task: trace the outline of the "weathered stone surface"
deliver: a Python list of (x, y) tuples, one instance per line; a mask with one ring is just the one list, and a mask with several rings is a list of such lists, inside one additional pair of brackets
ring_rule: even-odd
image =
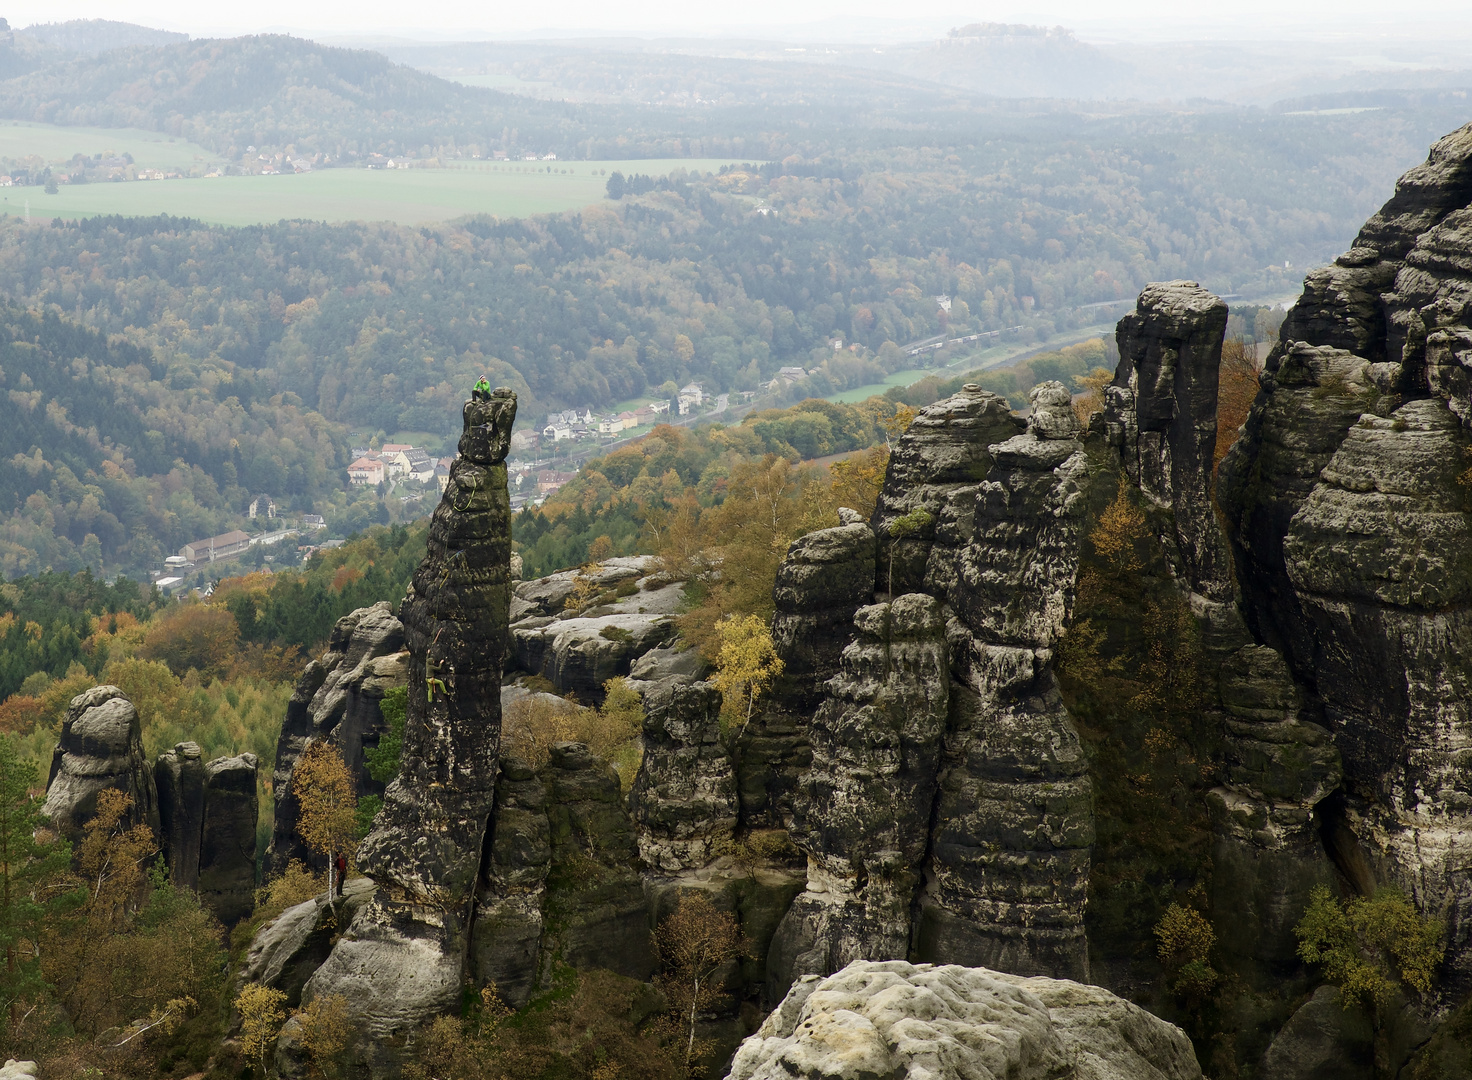
[(1119, 449), (1126, 472), (1147, 498), (1170, 513), (1173, 530), (1167, 549), (1179, 558), (1178, 571), (1194, 591), (1218, 602), (1232, 597), (1226, 544), (1214, 517), (1212, 465), (1217, 433), (1217, 399), (1223, 337), (1228, 313), (1226, 304), (1193, 281), (1174, 281), (1147, 285), (1138, 298), (1136, 311), (1120, 320), (1117, 335), (1121, 361), (1106, 394), (1105, 431), (1109, 441)]
[(649, 682), (657, 682), (669, 679), (677, 679), (684, 682), (696, 682), (704, 679), (710, 668), (697, 649), (673, 647), (652, 649), (631, 664), (629, 677), (634, 680)]
[(151, 767), (144, 757), (139, 716), (132, 703), (117, 686), (103, 685), (91, 688), (71, 700), (53, 756), (43, 811), (61, 836), (78, 845), (86, 823), (95, 815), (99, 793), (110, 788), (131, 796), (130, 822), (147, 824), (158, 836), (160, 829), (156, 789)]
[(1010, 1080), (1014, 1077), (1065, 1077), (1088, 1080), (1194, 1080), (1202, 1076), (1189, 1040), (1181, 1030), (1100, 988), (1041, 978), (1023, 978), (978, 968), (856, 961), (829, 978), (807, 977), (795, 985), (757, 1033), (745, 1041), (734, 1058), (728, 1080), (864, 1080), (886, 1078), (921, 1080)]
[(668, 874), (711, 862), (720, 846), (732, 836), (739, 817), (734, 763), (722, 738), (719, 716), (722, 702), (721, 692), (709, 682), (686, 683), (673, 677), (667, 681), (649, 684), (644, 690), (643, 758), (630, 792), (630, 808), (638, 829), (639, 856), (651, 867)]
[(876, 542), (872, 530), (864, 523), (855, 522), (811, 533), (792, 542), (779, 569), (774, 590), (775, 612), (772, 628), (774, 647), (786, 666), (772, 688), (769, 707), (744, 727), (738, 745), (738, 780), (743, 825), (749, 828), (783, 828), (789, 823), (792, 790), (811, 757), (806, 730), (807, 718), (823, 699), (828, 681), (837, 671), (843, 649), (851, 636), (854, 611), (872, 599)]
[(543, 776), (547, 791), (552, 857), (542, 949), (545, 959), (556, 959), (579, 970), (604, 968), (632, 978), (648, 979), (656, 968), (643, 886), (636, 868), (637, 846), (635, 827), (624, 804), (617, 773), (580, 743), (556, 743)]
[(153, 770), (157, 787), (161, 830), (160, 844), (172, 880), (177, 887), (194, 889), (197, 885), (200, 862), (200, 843), (204, 826), (205, 787), (207, 771), (201, 748), (195, 742), (183, 742), (158, 757)]
[[(1023, 421), (1013, 416), (1006, 399), (968, 383), (960, 393), (922, 409), (893, 449), (872, 523), (879, 545), (875, 590), (883, 592), (929, 592), (943, 602), (948, 599), (946, 590), (954, 579), (955, 554), (968, 541), (976, 486), (985, 479), (992, 462), (987, 448), (1023, 432)], [(933, 523), (905, 538), (893, 541), (888, 530), (890, 521), (921, 508), (932, 514)], [(892, 557), (894, 579), (892, 589), (889, 579)]]
[(1472, 129), (1471, 124), (1437, 142), (1427, 162), (1408, 173), (1335, 267), (1313, 276), (1286, 320), (1243, 437), (1223, 464), (1221, 500), (1232, 534), (1247, 620), (1258, 640), (1281, 650), (1303, 695), (1303, 715), (1329, 731), (1343, 762), (1343, 792), (1319, 805), (1330, 810), (1320, 831), (1338, 868), (1358, 889), (1396, 883), (1427, 913), (1446, 921), (1448, 951), (1442, 986), (1451, 1001), (1472, 986), (1472, 789), (1464, 763), (1472, 749), (1472, 721), (1467, 704), (1472, 684), (1472, 537), (1467, 516), (1468, 371), (1472, 291)]
[(344, 883), (343, 896), (331, 903), (325, 894), (289, 908), (261, 928), (252, 940), (239, 980), (241, 984), (255, 982), (280, 990), (287, 995), (287, 1007), (294, 1008), (300, 1004), (303, 987), (329, 955), (335, 938), (349, 924), (359, 908), (372, 896), (376, 887), (370, 879), (355, 876)]
[(259, 761), (255, 754), (217, 758), (206, 765), (201, 833), (198, 848), (197, 890), (205, 906), (227, 927), (248, 916), (254, 907), (258, 810), (257, 774)]
[(542, 619), (525, 620), (510, 631), (518, 669), (541, 675), (553, 683), (560, 694), (574, 693), (584, 701), (600, 701), (607, 679), (629, 675), (632, 663), (645, 653), (669, 643), (676, 636), (673, 614), (609, 614), (600, 616), (550, 620), (541, 626)]
[(1269, 1047), (1261, 1065), (1261, 1074), (1274, 1080), (1370, 1080), (1375, 1077), (1373, 1031), (1365, 1013), (1361, 1010), (1344, 1008), (1338, 987), (1322, 986), (1293, 1014)]
[(471, 977), (478, 986), (494, 986), (501, 999), (513, 1008), (523, 1005), (537, 985), (546, 879), (551, 863), (551, 831), (547, 813), (547, 795), (543, 782), (525, 762), (504, 756), (497, 789), (488, 862), (483, 869), (471, 941)]
[(495, 797), (500, 729), (500, 682), (505, 649), (509, 593), (510, 515), (504, 460), (516, 409), (515, 393), (501, 387), (486, 401), (471, 400), (464, 405), (464, 430), (448, 487), (431, 520), (426, 557), (416, 571), (400, 611), (410, 654), (408, 708), (400, 773), (384, 793), (384, 807), (358, 851), (358, 865), (379, 887), (303, 991), (307, 1002), (319, 994), (341, 993), (365, 1030), (369, 1055), (388, 1052), (387, 1037), (405, 1035), (427, 1018), (452, 1008), (463, 985), (476, 886), (481, 874), (481, 855)]
[(309, 663), (295, 688), (278, 741), (273, 777), (276, 805), (272, 839), (267, 860), (271, 873), (280, 875), (292, 859), (323, 869), (326, 857), (309, 850), (297, 833), (298, 803), (291, 789), (291, 771), (310, 741), (325, 738), (337, 747), (355, 777), (359, 795), (381, 794), (384, 787), (367, 773), (363, 749), (375, 746), (386, 728), (379, 705), (387, 691), (407, 684), (408, 668), (404, 629), (387, 601), (358, 609), (338, 620), (323, 656)]
[(901, 959), (909, 953), (911, 908), (925, 856), (938, 774), (941, 739), (946, 723), (950, 682), (945, 629), (938, 601), (924, 594), (908, 594), (886, 603), (862, 607), (854, 617), (859, 637), (844, 650), (841, 669), (812, 722), (813, 763), (795, 793), (793, 841), (809, 856), (808, 886), (783, 919), (768, 956), (769, 987), (774, 1001), (798, 974), (829, 974), (855, 959)]
[(1301, 976), (1293, 928), (1307, 906), (1313, 886), (1332, 884), (1335, 872), (1321, 844), (1318, 806), (1339, 787), (1342, 777), (1341, 759), (1328, 730), (1302, 716), (1303, 698), (1280, 654), (1267, 646), (1249, 645), (1232, 654), (1221, 666), (1219, 695), (1224, 712), (1225, 756), (1220, 774), (1224, 783), (1207, 794), (1216, 837), (1213, 855), (1214, 920), (1222, 950), (1235, 958), (1234, 970), (1255, 974), (1263, 987), (1277, 986)]

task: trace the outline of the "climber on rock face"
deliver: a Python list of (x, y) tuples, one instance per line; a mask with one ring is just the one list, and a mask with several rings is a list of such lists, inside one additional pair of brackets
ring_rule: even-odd
[(481, 376), (472, 389), (472, 400), (477, 401), (487, 401), (491, 398), (492, 389), (486, 377)]

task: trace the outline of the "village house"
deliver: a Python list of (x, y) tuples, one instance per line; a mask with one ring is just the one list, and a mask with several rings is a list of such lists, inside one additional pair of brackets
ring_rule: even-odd
[(537, 473), (537, 489), (540, 494), (546, 495), (558, 490), (577, 475), (572, 472), (560, 472), (552, 470), (545, 470)]
[(355, 485), (366, 486), (382, 484), (385, 480), (385, 466), (381, 460), (364, 456), (358, 459), (348, 466), (349, 482)]
[(259, 495), (252, 500), (248, 507), (248, 517), (253, 520), (259, 516), (263, 516), (269, 519), (275, 519), (277, 507), (269, 495)]
[(250, 536), (241, 530), (233, 530), (224, 534), (187, 544), (179, 550), (179, 556), (192, 563), (207, 561), (211, 562), (240, 553), (250, 546)]

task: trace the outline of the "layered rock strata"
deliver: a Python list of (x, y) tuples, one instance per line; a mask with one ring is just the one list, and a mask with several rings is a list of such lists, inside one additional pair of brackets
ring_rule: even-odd
[[(992, 462), (988, 447), (1021, 433), (1025, 424), (1013, 415), (1006, 399), (967, 383), (959, 393), (921, 409), (892, 450), (884, 484), (871, 524), (880, 542), (875, 591), (902, 593), (925, 591), (945, 602), (954, 583), (956, 556), (971, 538), (976, 488), (986, 478)], [(889, 525), (898, 518), (913, 514), (921, 509), (930, 517), (900, 539), (891, 535)]]
[(250, 915), (255, 905), (259, 759), (253, 753), (214, 759), (206, 765), (203, 788), (204, 802), (201, 823), (195, 886), (203, 903), (225, 925), (230, 926)]
[(128, 815), (129, 821), (148, 825), (157, 837), (161, 829), (153, 770), (144, 757), (140, 720), (134, 705), (117, 686), (101, 685), (90, 689), (72, 699), (61, 727), (60, 737), (53, 754), (43, 811), (61, 836), (72, 842), (74, 850), (81, 840), (86, 823), (95, 816), (100, 792), (110, 789), (121, 791), (132, 800)]
[(325, 738), (336, 746), (355, 778), (358, 795), (381, 794), (383, 786), (367, 772), (363, 749), (376, 747), (386, 727), (379, 704), (389, 690), (407, 684), (408, 668), (404, 628), (387, 601), (353, 611), (336, 622), (323, 655), (308, 664), (293, 692), (278, 741), (273, 777), (276, 806), (268, 863), (272, 874), (280, 874), (293, 859), (310, 866), (325, 867), (325, 857), (311, 851), (297, 833), (298, 803), (290, 784), (295, 763), (311, 741)]
[(838, 527), (816, 531), (792, 542), (778, 571), (774, 592), (773, 643), (785, 666), (770, 692), (770, 706), (743, 729), (739, 745), (739, 781), (742, 823), (749, 828), (779, 828), (787, 826), (791, 810), (791, 793), (812, 755), (807, 740), (807, 719), (823, 700), (828, 680), (837, 673), (843, 649), (851, 636), (854, 612), (872, 599), (876, 544), (873, 530), (850, 509), (850, 519)]
[(1472, 131), (1472, 124), (1437, 142), (1426, 163), (1403, 176), (1392, 199), (1363, 228), (1348, 253), (1307, 281), (1304, 294), (1287, 316), (1243, 437), (1223, 464), (1222, 500), (1236, 550), (1245, 611), (1258, 640), (1281, 649), (1304, 696), (1304, 712), (1327, 728), (1343, 759), (1343, 790), (1322, 830), (1345, 878), (1363, 889), (1394, 882), (1447, 927), (1444, 991), (1455, 996), (1472, 985), (1472, 783), (1460, 763), (1472, 747), (1472, 719), (1467, 713), (1472, 616), (1466, 464), (1468, 450), (1467, 343), (1472, 340), (1472, 271), (1464, 254), (1472, 240)]
[(782, 920), (768, 956), (768, 977), (773, 999), (782, 996), (794, 976), (829, 973), (858, 958), (907, 956), (911, 935), (911, 910), (925, 857), (937, 782), (941, 740), (946, 727), (950, 680), (945, 627), (938, 601), (924, 594), (907, 594), (891, 602), (861, 607), (854, 618), (858, 636), (843, 652), (841, 672), (829, 682), (829, 695), (812, 719), (813, 761), (795, 796), (793, 839), (808, 857), (807, 886)]
[(1179, 564), (1177, 570), (1195, 592), (1219, 603), (1232, 597), (1226, 542), (1214, 517), (1212, 468), (1217, 436), (1217, 401), (1223, 339), (1229, 310), (1224, 302), (1192, 281), (1148, 284), (1139, 296), (1136, 311), (1120, 320), (1116, 334), (1121, 358), (1113, 381), (1106, 389), (1105, 431), (1110, 442), (1118, 448), (1128, 477), (1153, 504), (1169, 511), (1172, 535), (1163, 539)]
[(734, 833), (739, 815), (734, 762), (723, 740), (720, 721), (722, 694), (709, 682), (688, 683), (673, 677), (647, 685), (643, 692), (644, 716), (642, 732), (644, 755), (630, 793), (630, 808), (639, 829), (639, 855), (649, 867), (669, 874), (709, 864)]
[(1088, 970), (1083, 915), (1093, 833), (1091, 786), (1082, 747), (1061, 697), (1053, 665), (1056, 646), (1067, 624), (1077, 570), (1087, 468), (1069, 393), (1057, 382), (1034, 387), (1029, 431), (988, 448), (995, 464), (977, 494), (972, 541), (961, 554), (954, 603), (958, 616), (949, 622), (953, 687), (933, 836), (915, 950), (921, 960), (993, 967), (1019, 974), (1085, 978)]
[(426, 557), (415, 573), (400, 611), (410, 655), (408, 706), (400, 773), (385, 792), (383, 809), (358, 851), (358, 865), (379, 887), (303, 991), (307, 1001), (319, 994), (342, 993), (364, 1028), (370, 1054), (393, 1053), (398, 1039), (419, 1023), (454, 1006), (462, 984), (482, 851), (494, 800), (499, 760), (501, 670), (505, 651), (509, 593), (510, 514), (504, 461), (516, 412), (516, 395), (501, 387), (488, 399), (464, 404), (464, 430), (447, 489), (432, 517)]
[(979, 968), (857, 961), (832, 976), (802, 978), (735, 1056), (727, 1080), (775, 1080), (886, 1077), (938, 1080), (998, 1080), (1015, 1077), (1073, 1077), (1091, 1080), (1196, 1080), (1202, 1075), (1189, 1038), (1179, 1029), (1101, 988), (1045, 978), (1024, 978)]

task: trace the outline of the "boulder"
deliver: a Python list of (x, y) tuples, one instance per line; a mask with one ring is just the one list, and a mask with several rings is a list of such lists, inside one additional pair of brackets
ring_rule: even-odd
[(161, 832), (153, 770), (145, 759), (138, 713), (120, 688), (100, 684), (73, 698), (63, 721), (59, 740), (54, 750), (43, 811), (61, 836), (78, 846), (86, 824), (95, 816), (99, 794), (106, 789), (118, 790), (133, 799), (127, 820), (148, 825), (157, 837)]
[(1023, 978), (979, 968), (857, 961), (825, 979), (809, 975), (795, 984), (761, 1028), (741, 1045), (733, 1060), (727, 1080), (859, 1080), (889, 1078), (940, 1080), (1010, 1080), (1014, 1077), (1070, 1077), (1079, 1080), (1197, 1080), (1202, 1075), (1189, 1040), (1181, 1030), (1101, 988), (1045, 978)]
[(297, 1008), (305, 984), (330, 954), (335, 940), (360, 908), (373, 894), (376, 885), (369, 879), (355, 876), (344, 883), (343, 896), (331, 902), (325, 894), (289, 908), (259, 929), (250, 944), (240, 976), (240, 983), (257, 982), (287, 994), (286, 1007)]

